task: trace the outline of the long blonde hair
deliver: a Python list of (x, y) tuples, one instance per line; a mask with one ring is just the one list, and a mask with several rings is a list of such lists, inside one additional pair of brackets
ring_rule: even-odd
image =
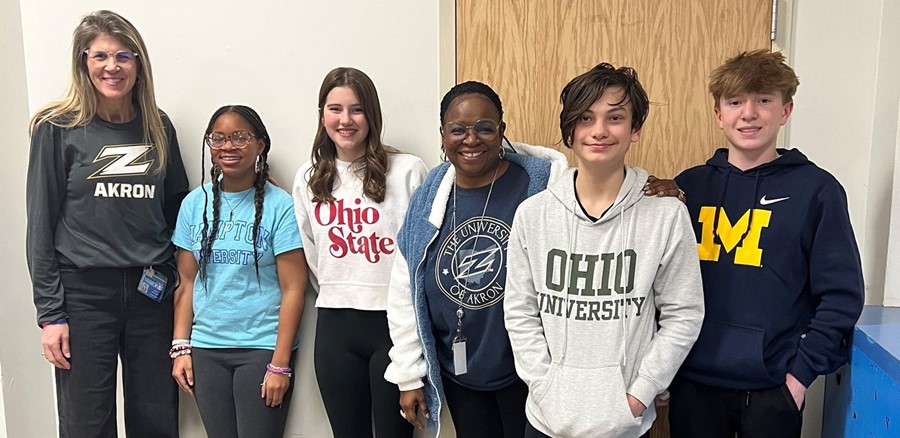
[(65, 128), (72, 128), (89, 124), (96, 114), (97, 106), (97, 93), (91, 81), (87, 68), (84, 51), (95, 38), (102, 34), (110, 35), (131, 50), (137, 53), (137, 80), (134, 86), (132, 97), (135, 105), (140, 107), (143, 121), (144, 141), (148, 141), (155, 146), (158, 159), (157, 171), (162, 171), (166, 166), (168, 147), (167, 134), (155, 99), (151, 63), (143, 40), (136, 28), (126, 18), (107, 10), (99, 10), (84, 17), (73, 33), (71, 72), (71, 80), (67, 93), (63, 98), (50, 102), (35, 113), (30, 122), (29, 133), (32, 134), (39, 125), (46, 122)]

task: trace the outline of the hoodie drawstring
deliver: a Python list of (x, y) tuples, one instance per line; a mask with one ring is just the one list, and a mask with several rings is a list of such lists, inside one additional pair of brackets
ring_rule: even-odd
[(749, 216), (748, 225), (737, 244), (738, 247), (742, 246), (743, 241), (749, 233), (752, 228), (752, 224), (753, 220), (755, 207), (757, 202), (757, 197), (759, 192), (760, 180), (760, 172), (755, 172), (754, 192), (753, 196), (749, 210)]
[[(574, 253), (578, 231), (577, 217), (578, 201), (576, 197), (573, 202), (571, 227), (570, 233), (571, 239), (570, 238), (569, 253), (570, 255)], [(559, 364), (564, 363), (567, 350), (568, 332), (568, 313), (564, 319), (564, 336), (562, 350), (560, 357)], [(564, 306), (563, 313), (567, 312), (569, 308), (569, 294), (567, 290), (564, 290)], [(574, 263), (568, 263), (569, 267), (569, 278), (571, 278), (571, 273), (575, 268)]]
[[(626, 321), (628, 310), (627, 308), (628, 302), (625, 297), (626, 289), (621, 295), (620, 300), (623, 313), (620, 319), (622, 324), (622, 342), (620, 343), (622, 347), (622, 367), (623, 373), (627, 366), (627, 355), (628, 325)], [(617, 263), (621, 261), (622, 265), (622, 278), (629, 278), (630, 273), (626, 272), (627, 266), (625, 262), (626, 239), (627, 233), (626, 231), (625, 210), (624, 202), (621, 207), (619, 216), (620, 220), (620, 260), (617, 260)]]
[(725, 179), (716, 206), (713, 223), (713, 243), (721, 245), (722, 243), (718, 233), (718, 225), (721, 212), (724, 208), (724, 201), (731, 173), (732, 173), (731, 167), (726, 167)]
[[(615, 260), (617, 264), (621, 264), (622, 271), (621, 276), (625, 279), (630, 278), (631, 274), (626, 260), (627, 243), (629, 234), (629, 224), (634, 222), (633, 217), (627, 221), (625, 216), (629, 209), (630, 204), (625, 201), (616, 206), (617, 199), (611, 209), (618, 208), (619, 224), (620, 250)], [(626, 296), (628, 286), (623, 286), (626, 288), (614, 302), (618, 302), (618, 308), (622, 312), (619, 317), (621, 326), (621, 338), (620, 347), (621, 369), (623, 376), (628, 363), (627, 343), (629, 339), (628, 333), (629, 331), (627, 317), (631, 302)], [(569, 256), (575, 253), (578, 231), (578, 213), (582, 208), (579, 203), (576, 193), (572, 199), (570, 228), (568, 233), (570, 238), (568, 252)], [(568, 335), (568, 315), (564, 318), (564, 337), (559, 361), (560, 365), (564, 363), (567, 351)], [(577, 267), (570, 257), (567, 271), (563, 274), (573, 279), (572, 273)], [(569, 310), (569, 292), (564, 290), (564, 313)], [(631, 211), (632, 216), (637, 212)], [(617, 290), (618, 285), (612, 287)]]
[[(729, 167), (726, 170), (725, 179), (716, 207), (713, 223), (713, 242), (722, 246), (723, 243), (718, 233), (718, 225), (720, 216), (724, 210), (724, 201), (727, 190), (730, 177), (733, 168)], [(752, 224), (760, 186), (761, 172), (757, 170), (753, 172), (755, 178), (754, 183), (754, 189), (753, 196), (750, 203), (748, 225), (742, 234), (736, 246), (740, 247), (748, 234), (752, 229)]]

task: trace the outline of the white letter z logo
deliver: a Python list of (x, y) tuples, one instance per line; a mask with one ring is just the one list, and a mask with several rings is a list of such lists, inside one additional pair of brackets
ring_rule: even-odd
[(476, 276), (480, 276), (492, 271), (492, 265), (495, 259), (495, 254), (500, 250), (500, 246), (493, 246), (477, 252), (473, 252), (462, 258), (459, 263), (459, 273), (456, 280), (465, 280), (468, 284), (468, 278)]
[(765, 195), (759, 201), (760, 205), (764, 206), (776, 203), (790, 199), (790, 197), (786, 197), (771, 199), (767, 199)]
[(96, 163), (106, 159), (115, 158), (110, 162), (99, 170), (87, 178), (89, 179), (119, 176), (127, 176), (144, 175), (153, 163), (153, 159), (146, 161), (140, 161), (154, 146), (144, 144), (142, 145), (131, 145), (105, 146), (99, 153), (93, 162)]

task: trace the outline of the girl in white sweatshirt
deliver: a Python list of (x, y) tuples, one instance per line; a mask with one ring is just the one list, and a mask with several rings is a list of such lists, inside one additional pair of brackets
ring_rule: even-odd
[(412, 193), (421, 183), (428, 170), (418, 157), (400, 152), (381, 143), (382, 115), (376, 89), (367, 74), (352, 68), (336, 68), (325, 76), (319, 95), (320, 125), (314, 142), (311, 160), (298, 169), (293, 188), (295, 211), (300, 227), (313, 286), (318, 293), (316, 304), (318, 312), (314, 357), (317, 381), (335, 438), (372, 436), (372, 417), (376, 437), (412, 437), (412, 428), (398, 413), (399, 389), (383, 378), (391, 345), (386, 314), (387, 288), (396, 247), (396, 236)]

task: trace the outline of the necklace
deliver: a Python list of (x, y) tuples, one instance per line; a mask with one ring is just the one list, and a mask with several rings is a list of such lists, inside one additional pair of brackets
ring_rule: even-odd
[[(453, 343), (464, 342), (465, 338), (462, 334), (462, 320), (464, 313), (462, 306), (465, 292), (460, 281), (458, 273), (454, 273), (454, 278), (459, 292), (458, 301), (458, 307), (456, 311), (457, 323), (456, 335), (453, 339)], [(451, 232), (455, 233), (457, 222), (457, 195), (458, 187), (456, 183), (456, 178), (454, 175), (453, 200), (453, 208), (451, 228)], [(485, 217), (489, 203), (495, 181), (496, 182), (498, 170), (502, 163), (499, 163), (495, 169), (481, 216), (482, 221)], [(473, 245), (473, 252), (477, 250), (477, 246), (479, 235), (476, 234)], [(455, 260), (458, 267), (458, 261)]]
[(234, 212), (247, 198), (251, 190), (247, 190), (246, 192), (239, 202), (234, 206), (231, 205), (226, 196), (221, 196), (221, 199), (223, 199), (230, 210), (229, 215), (229, 222), (232, 222), (234, 218)]

